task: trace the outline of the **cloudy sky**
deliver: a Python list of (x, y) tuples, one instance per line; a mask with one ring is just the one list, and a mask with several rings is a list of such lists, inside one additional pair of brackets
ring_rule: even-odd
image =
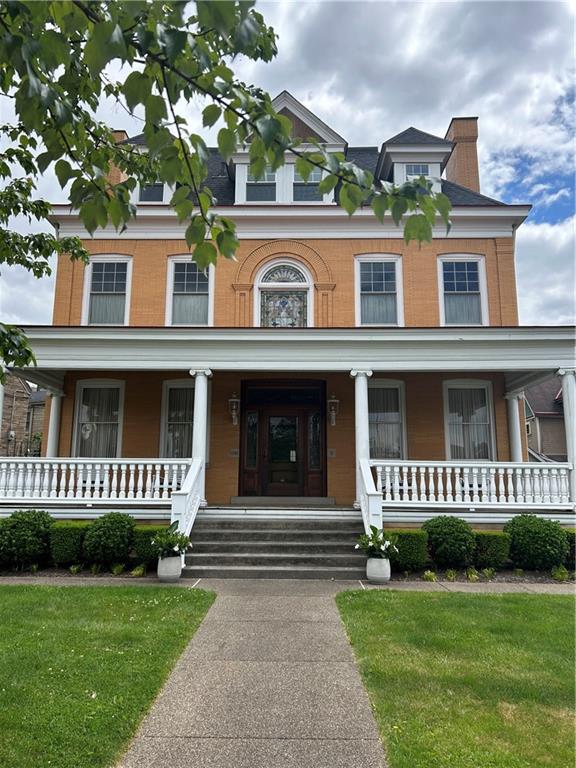
[[(533, 203), (533, 211), (517, 235), (517, 272), (522, 324), (563, 324), (575, 322), (574, 191), (574, 40), (575, 2), (387, 2), (305, 2), (259, 3), (258, 7), (279, 34), (279, 55), (272, 64), (239, 63), (239, 75), (274, 94), (286, 88), (354, 145), (377, 145), (410, 125), (443, 137), (452, 116), (479, 115), (481, 192), (508, 202)], [(4, 269), (0, 281), (0, 307), (4, 321), (23, 323), (50, 323), (54, 278), (35, 281), (22, 270)], [(98, 117), (133, 134), (140, 131), (140, 125), (119, 109), (104, 104)], [(39, 191), (54, 201), (62, 200), (57, 183), (49, 176), (40, 183)], [(199, 109), (189, 109), (190, 122), (199, 129)], [(8, 107), (0, 103), (3, 120)]]

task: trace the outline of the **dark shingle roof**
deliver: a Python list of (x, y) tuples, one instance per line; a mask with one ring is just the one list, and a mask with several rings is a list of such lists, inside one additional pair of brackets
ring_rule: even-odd
[(142, 133), (132, 137), (130, 137), (118, 143), (121, 144), (132, 144), (140, 146), (146, 146), (146, 140), (145, 135)]
[(355, 163), (358, 167), (375, 174), (379, 156), (379, 151), (377, 147), (348, 147), (346, 154), (346, 159)]
[(409, 127), (409, 128), (396, 135), (384, 142), (384, 146), (399, 144), (399, 145), (406, 144), (449, 145), (453, 145), (450, 141), (422, 131), (413, 127)]
[(506, 203), (501, 202), (464, 187), (453, 182), (442, 179), (442, 191), (449, 199), (453, 206), (506, 206)]
[(563, 412), (560, 383), (556, 378), (552, 378), (526, 389), (525, 396), (536, 416), (543, 414), (562, 416)]

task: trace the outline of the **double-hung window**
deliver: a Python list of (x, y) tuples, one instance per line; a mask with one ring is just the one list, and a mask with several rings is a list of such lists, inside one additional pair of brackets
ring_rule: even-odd
[(410, 163), (406, 164), (405, 171), (406, 180), (409, 181), (420, 178), (421, 176), (426, 177), (430, 176), (429, 166), (428, 164), (416, 163)]
[(75, 433), (75, 457), (84, 457), (114, 458), (120, 456), (121, 426), (121, 419), (123, 404), (123, 382), (79, 382), (77, 393)]
[(276, 201), (276, 173), (269, 168), (267, 168), (262, 178), (257, 179), (248, 171), (248, 175), (246, 187), (246, 200), (249, 202), (263, 201), (264, 202), (272, 202)]
[(356, 281), (357, 285), (357, 325), (401, 325), (403, 321), (402, 314), (401, 267), (399, 258), (382, 259), (371, 257), (359, 257), (357, 261)]
[(445, 382), (444, 400), (445, 410), (446, 446), (449, 460), (489, 460), (493, 458), (492, 408), (489, 382), (465, 382)]
[(368, 389), (370, 457), (374, 459), (404, 459), (405, 451), (404, 391), (402, 382), (394, 382), (382, 379), (370, 379)]
[(197, 263), (189, 260), (175, 260), (171, 262), (171, 271), (168, 278), (171, 282), (171, 297), (169, 296), (169, 307), (168, 324), (177, 325), (207, 325), (209, 321), (209, 296), (210, 280), (208, 271), (205, 272), (199, 269)]
[(302, 177), (294, 167), (294, 174), (293, 197), (294, 202), (298, 202), (323, 201), (323, 196), (317, 187), (322, 179), (322, 170), (318, 168), (313, 168), (306, 182)]
[(163, 202), (164, 189), (164, 185), (161, 181), (157, 183), (148, 184), (140, 186), (139, 193), (139, 202)]
[(127, 323), (128, 297), (128, 289), (130, 273), (130, 263), (128, 259), (120, 260), (107, 259), (105, 260), (93, 260), (87, 270), (88, 294), (86, 298), (87, 306), (85, 313), (85, 323), (92, 325), (123, 325)]
[(162, 456), (168, 458), (189, 458), (192, 454), (193, 417), (194, 405), (194, 389), (193, 382), (183, 381), (174, 381), (172, 382), (165, 382), (163, 396), (162, 450)]
[(482, 259), (475, 259), (443, 257), (440, 262), (441, 306), (441, 312), (444, 325), (481, 325), (485, 323), (485, 292), (484, 263)]

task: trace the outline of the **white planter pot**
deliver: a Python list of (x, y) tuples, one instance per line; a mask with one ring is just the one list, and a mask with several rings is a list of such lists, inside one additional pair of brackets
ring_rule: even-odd
[(180, 555), (172, 557), (159, 558), (157, 573), (159, 580), (163, 582), (176, 582), (180, 579), (182, 568), (181, 556)]
[(388, 558), (368, 558), (366, 569), (367, 578), (371, 583), (380, 584), (386, 583), (390, 580), (391, 574), (390, 562)]

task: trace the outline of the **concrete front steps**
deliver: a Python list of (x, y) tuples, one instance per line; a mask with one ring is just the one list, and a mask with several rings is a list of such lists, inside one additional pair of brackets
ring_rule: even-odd
[(364, 578), (366, 557), (354, 549), (357, 538), (364, 531), (359, 519), (333, 519), (255, 518), (208, 518), (196, 520), (191, 535), (193, 549), (187, 554), (183, 577), (202, 578), (346, 579)]

